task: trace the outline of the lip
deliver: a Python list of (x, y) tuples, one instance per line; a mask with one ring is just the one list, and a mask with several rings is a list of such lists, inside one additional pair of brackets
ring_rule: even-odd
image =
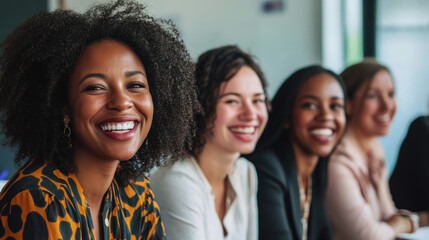
[[(335, 128), (328, 126), (317, 126), (309, 129), (310, 135), (313, 139), (322, 144), (324, 144), (329, 143), (335, 139), (336, 133), (336, 128)], [(320, 130), (325, 129), (329, 129), (333, 132), (332, 133), (331, 135), (317, 135), (311, 132), (317, 129), (321, 129)]]
[(380, 126), (388, 126), (391, 124), (391, 120), (392, 118), (391, 117), (386, 115), (381, 115), (383, 116), (376, 116), (374, 117), (374, 121)]
[[(244, 142), (252, 142), (256, 139), (259, 126), (257, 125), (236, 125), (228, 127), (228, 129), (233, 136), (238, 139)], [(242, 130), (249, 129), (250, 128), (254, 128), (253, 132), (249, 133), (242, 133), (235, 131), (231, 130), (234, 129), (244, 129)]]
[[(124, 116), (122, 117), (115, 117), (106, 119), (98, 123), (97, 126), (98, 130), (106, 136), (114, 140), (121, 141), (126, 141), (133, 138), (134, 137), (140, 122), (139, 122), (138, 118), (137, 118), (133, 116)], [(124, 132), (104, 131), (101, 127), (101, 125), (108, 123), (116, 123), (129, 122), (131, 121), (135, 122), (134, 123), (134, 128), (130, 130)]]

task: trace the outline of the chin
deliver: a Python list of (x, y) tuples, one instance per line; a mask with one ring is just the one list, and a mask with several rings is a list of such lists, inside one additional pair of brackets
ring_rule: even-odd
[(112, 154), (111, 159), (116, 159), (120, 161), (127, 161), (134, 157), (135, 155), (135, 153), (133, 154), (130, 153), (128, 154), (113, 155)]
[(329, 156), (329, 153), (330, 155), (333, 149), (333, 147), (328, 148), (330, 149), (321, 149), (317, 151), (315, 151), (316, 155), (318, 155), (320, 157), (325, 157)]
[(385, 132), (380, 132), (377, 134), (376, 135), (381, 137), (385, 136), (389, 134), (389, 131), (383, 131)]
[(390, 131), (390, 127), (386, 128), (380, 129), (377, 130), (379, 131), (376, 131), (376, 135), (379, 136), (383, 136), (388, 135)]
[(248, 154), (252, 153), (255, 149), (254, 145), (252, 148), (248, 148), (242, 149), (239, 151), (241, 154)]

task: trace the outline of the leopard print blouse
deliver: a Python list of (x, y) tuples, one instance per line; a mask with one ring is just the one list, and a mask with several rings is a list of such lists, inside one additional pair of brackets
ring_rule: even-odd
[[(42, 163), (30, 161), (17, 172), (4, 187), (0, 196), (0, 239), (95, 239), (95, 232), (88, 205), (83, 194), (83, 190), (74, 174), (66, 174), (62, 172), (52, 163)], [(149, 187), (149, 182), (147, 178), (142, 180), (121, 188), (114, 179), (106, 194), (100, 216), (102, 224), (100, 227), (105, 239), (165, 239), (165, 233), (157, 203), (153, 200), (154, 196)]]

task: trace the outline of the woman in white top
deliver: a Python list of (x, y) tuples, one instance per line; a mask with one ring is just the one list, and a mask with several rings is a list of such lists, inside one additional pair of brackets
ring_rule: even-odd
[(259, 67), (250, 56), (234, 46), (225, 46), (210, 50), (200, 56), (197, 65), (197, 82), (199, 93), (199, 100), (203, 110), (197, 117), (198, 128), (195, 140), (187, 158), (180, 161), (168, 168), (160, 168), (151, 176), (151, 185), (161, 210), (161, 214), (168, 238), (193, 240), (208, 239), (258, 239), (257, 205), (256, 201), (257, 183), (257, 176), (253, 165), (244, 158), (240, 158), (240, 154), (252, 152), (258, 139), (264, 128), (267, 120), (266, 82), (264, 76)]

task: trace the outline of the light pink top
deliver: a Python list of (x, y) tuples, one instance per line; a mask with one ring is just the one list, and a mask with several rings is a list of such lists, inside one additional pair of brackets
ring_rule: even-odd
[(393, 229), (385, 221), (398, 211), (395, 207), (389, 190), (387, 174), (385, 167), (383, 147), (378, 142), (374, 145), (370, 154), (365, 154), (360, 148), (351, 131), (347, 131), (341, 143), (331, 157), (329, 161), (328, 176), (328, 183), (326, 205), (327, 214), (331, 223), (333, 239), (360, 239), (371, 240), (394, 239), (395, 233)]

